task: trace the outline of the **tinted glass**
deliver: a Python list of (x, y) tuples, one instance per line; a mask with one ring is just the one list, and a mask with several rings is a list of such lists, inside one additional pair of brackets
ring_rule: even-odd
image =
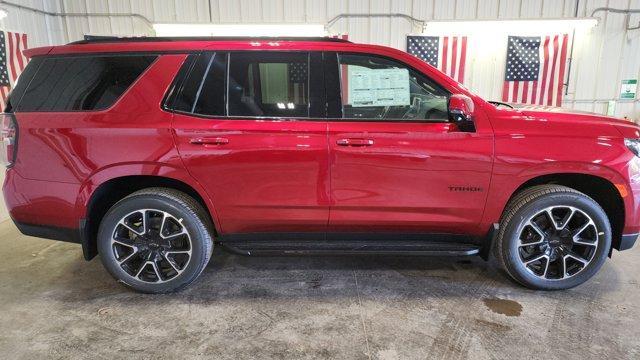
[(180, 90), (183, 85), (193, 66), (199, 55), (197, 54), (192, 54), (187, 56), (175, 78), (167, 94), (164, 103), (164, 107), (168, 109), (175, 109), (176, 103), (179, 99), (178, 98)]
[(18, 107), (18, 111), (59, 111), (92, 110), (104, 109), (112, 105), (154, 60), (157, 56), (84, 56), (74, 57), (45, 58), (39, 69), (30, 83)]
[(309, 117), (309, 53), (288, 53), (246, 52), (248, 53), (230, 53), (228, 96), (229, 116), (257, 116), (280, 117)]
[(225, 115), (226, 81), (227, 59), (227, 54), (223, 53), (216, 53), (210, 60), (207, 69), (206, 75), (198, 90), (198, 97), (192, 112), (205, 115)]
[(203, 53), (205, 54), (198, 55), (189, 74), (182, 87), (182, 89), (175, 103), (174, 108), (176, 110), (187, 112), (192, 112), (193, 108), (199, 89), (208, 67), (214, 55), (213, 53)]
[(447, 108), (449, 94), (434, 82), (423, 75), (400, 63), (384, 58), (366, 55), (339, 54), (338, 58), (341, 87), (343, 118), (360, 119), (369, 119), (447, 121), (449, 116)]
[(22, 97), (28, 85), (42, 63), (44, 59), (41, 57), (37, 57), (30, 60), (23, 72), (19, 75), (18, 79), (10, 93), (8, 98), (7, 105), (4, 110), (8, 112), (12, 111), (13, 109), (18, 103)]

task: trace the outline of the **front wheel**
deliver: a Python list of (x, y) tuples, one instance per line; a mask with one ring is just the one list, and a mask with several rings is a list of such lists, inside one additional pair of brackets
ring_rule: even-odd
[(193, 199), (185, 194), (175, 190), (163, 188), (148, 188), (131, 194), (114, 205), (103, 218), (98, 233), (98, 247), (102, 263), (114, 278), (140, 292), (161, 293), (176, 291), (193, 282), (204, 269), (210, 258), (212, 251), (212, 241), (210, 233), (210, 222), (202, 206)]
[(496, 244), (496, 255), (506, 272), (518, 282), (530, 288), (549, 290), (570, 288), (579, 285), (590, 278), (598, 271), (605, 261), (611, 245), (611, 227), (607, 215), (597, 202), (586, 195), (571, 188), (555, 185), (542, 185), (525, 190), (509, 203), (502, 218)]

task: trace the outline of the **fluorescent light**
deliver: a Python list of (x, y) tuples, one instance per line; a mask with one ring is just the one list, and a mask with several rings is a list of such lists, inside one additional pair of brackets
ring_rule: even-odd
[(485, 35), (490, 33), (497, 34), (524, 35), (533, 35), (550, 34), (569, 33), (574, 30), (579, 31), (585, 31), (597, 25), (599, 20), (596, 18), (567, 18), (565, 19), (508, 19), (503, 20), (443, 21), (429, 21), (424, 27), (424, 33), (436, 35)]
[(157, 36), (271, 36), (276, 37), (280, 36), (295, 37), (302, 37), (325, 36), (326, 32), (323, 24), (198, 24), (190, 23), (178, 24), (161, 23), (152, 25), (155, 31)]

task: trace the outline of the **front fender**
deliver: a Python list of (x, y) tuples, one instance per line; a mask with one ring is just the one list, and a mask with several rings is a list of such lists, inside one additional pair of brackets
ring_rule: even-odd
[(559, 161), (555, 162), (549, 162), (528, 166), (515, 172), (508, 170), (509, 166), (503, 166), (496, 164), (488, 196), (486, 208), (481, 224), (482, 229), (487, 229), (494, 223), (498, 223), (507, 203), (514, 193), (523, 185), (537, 178), (544, 176), (574, 174), (594, 176), (605, 180), (614, 185), (618, 190), (623, 198), (625, 205), (625, 213), (629, 213), (633, 208), (633, 200), (628, 196), (629, 192), (624, 193), (624, 189), (629, 189), (629, 186), (624, 176), (614, 169), (604, 165), (584, 162), (578, 162)]

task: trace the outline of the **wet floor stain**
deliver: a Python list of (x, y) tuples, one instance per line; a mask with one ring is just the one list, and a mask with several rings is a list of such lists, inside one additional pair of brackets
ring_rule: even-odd
[(492, 311), (496, 313), (508, 316), (520, 316), (522, 311), (522, 305), (515, 301), (511, 300), (496, 298), (484, 298), (483, 301), (486, 306)]

